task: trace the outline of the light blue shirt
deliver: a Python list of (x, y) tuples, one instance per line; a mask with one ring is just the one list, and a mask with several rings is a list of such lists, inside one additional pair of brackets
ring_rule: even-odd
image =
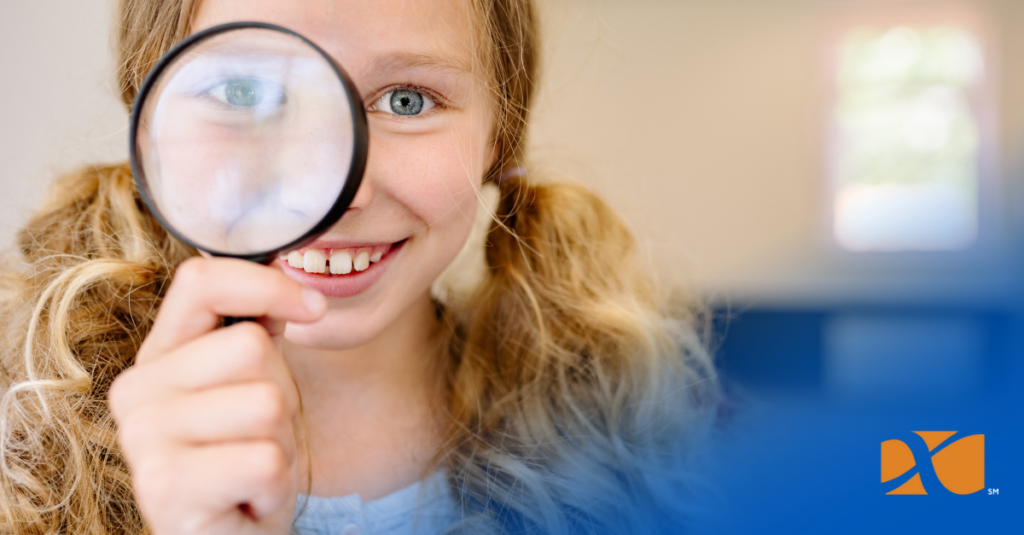
[[(441, 533), (462, 519), (461, 509), (454, 498), (446, 480), (446, 471), (440, 470), (423, 480), (376, 500), (365, 502), (357, 495), (328, 498), (300, 495), (296, 509), (294, 528), (303, 535), (429, 535)], [(301, 511), (305, 502), (305, 512)]]

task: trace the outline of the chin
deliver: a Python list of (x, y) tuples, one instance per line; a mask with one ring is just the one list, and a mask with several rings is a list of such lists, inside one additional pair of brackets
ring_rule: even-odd
[(357, 310), (346, 310), (330, 309), (323, 319), (315, 323), (309, 324), (288, 323), (283, 337), (290, 343), (314, 349), (327, 350), (348, 350), (368, 344), (382, 333), (389, 322), (375, 314), (366, 315)]
[(398, 295), (407, 295), (409, 299), (383, 296), (354, 303), (350, 301), (330, 299), (328, 311), (322, 319), (315, 323), (308, 324), (288, 323), (283, 336), (289, 343), (318, 350), (344, 351), (371, 344), (383, 336), (409, 336), (409, 328), (416, 330), (416, 325), (423, 326), (422, 319), (428, 316), (432, 319), (434, 312), (427, 281), (415, 281), (415, 291), (402, 292)]

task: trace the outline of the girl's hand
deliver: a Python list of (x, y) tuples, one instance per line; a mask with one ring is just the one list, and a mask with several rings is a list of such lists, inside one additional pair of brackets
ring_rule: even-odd
[[(305, 288), (277, 270), (236, 259), (194, 259), (182, 263), (166, 296), (151, 331), (137, 354), (135, 365), (117, 377), (110, 390), (109, 401), (123, 454), (130, 468), (137, 502), (151, 531), (157, 535), (202, 534), (288, 534), (298, 492), (298, 461), (295, 425), (299, 396), (279, 347), (285, 321), (313, 322), (326, 312), (326, 299), (314, 290)], [(220, 316), (267, 317), (263, 325), (247, 321), (218, 330)]]

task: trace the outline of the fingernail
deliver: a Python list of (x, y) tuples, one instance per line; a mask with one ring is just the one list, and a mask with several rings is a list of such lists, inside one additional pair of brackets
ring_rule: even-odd
[(326, 298), (321, 293), (314, 289), (310, 288), (303, 288), (302, 293), (302, 299), (303, 303), (310, 312), (318, 315), (323, 313), (326, 309), (327, 305)]

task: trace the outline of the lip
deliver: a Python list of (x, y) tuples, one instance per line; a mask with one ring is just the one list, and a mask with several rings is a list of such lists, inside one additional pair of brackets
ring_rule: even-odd
[[(354, 271), (345, 275), (338, 275), (309, 273), (302, 269), (292, 267), (287, 261), (280, 258), (276, 259), (275, 263), (286, 275), (303, 284), (319, 291), (327, 298), (342, 298), (355, 296), (364, 292), (374, 285), (384, 274), (390, 265), (393, 257), (401, 251), (408, 239), (404, 239), (393, 244), (390, 250), (377, 262), (371, 263), (367, 269), (361, 272)], [(317, 241), (302, 249), (315, 248), (337, 248), (362, 247), (380, 244), (357, 244), (340, 246), (341, 242)]]
[(394, 248), (398, 243), (404, 243), (405, 239), (397, 240), (389, 242), (360, 242), (341, 240), (320, 238), (312, 242), (297, 250), (301, 252), (310, 249), (346, 249), (369, 248), (391, 244)]

